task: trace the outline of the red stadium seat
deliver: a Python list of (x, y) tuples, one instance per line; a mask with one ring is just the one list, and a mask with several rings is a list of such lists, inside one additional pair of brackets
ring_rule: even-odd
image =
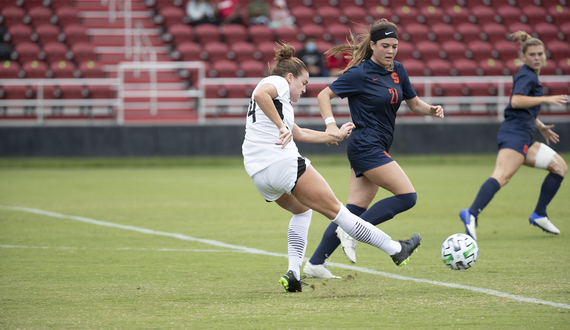
[(461, 40), (466, 43), (473, 42), (471, 41), (481, 40), (481, 35), (483, 32), (480, 26), (476, 24), (470, 23), (463, 23), (458, 26), (457, 27), (457, 31), (461, 36)]
[(331, 24), (333, 25), (328, 26), (325, 35), (325, 40), (329, 41), (333, 43), (341, 43), (343, 44), (347, 42), (347, 40), (350, 40), (350, 32), (349, 28), (345, 25), (341, 24)]
[(317, 50), (324, 54), (326, 51), (330, 50), (333, 46), (333, 44), (327, 41), (318, 41), (316, 42)]
[(435, 84), (434, 89), (435, 95), (440, 96), (450, 96), (448, 97), (457, 96), (464, 96), (468, 95), (469, 91), (467, 87), (463, 84), (459, 83), (437, 83), (439, 84)]
[(230, 24), (223, 27), (222, 34), (224, 36), (224, 40), (227, 44), (231, 44), (239, 42), (243, 42), (247, 41), (248, 37), (247, 30), (243, 25), (239, 24)]
[(183, 42), (192, 41), (194, 40), (194, 36), (192, 27), (188, 25), (184, 24), (173, 24), (168, 29), (168, 33), (171, 37), (171, 43), (177, 45)]
[(7, 32), (8, 38), (7, 38), (11, 44), (15, 45), (22, 42), (31, 41), (31, 38), (33, 30), (30, 26), (22, 24), (17, 24), (12, 26), (8, 26)]
[(567, 23), (570, 21), (570, 8), (567, 3), (566, 6), (564, 6), (560, 4), (549, 7), (548, 12), (553, 19), (555, 24), (560, 25)]
[(83, 86), (79, 85), (63, 85), (59, 86), (59, 87), (61, 91), (61, 98), (66, 99), (80, 99), (84, 98), (87, 94), (83, 92)]
[(494, 57), (500, 59), (504, 61), (508, 61), (510, 60), (517, 59), (518, 57), (519, 48), (513, 42), (505, 40), (501, 40), (494, 43), (494, 47), (495, 51), (493, 51)]
[(45, 24), (50, 24), (53, 16), (53, 12), (50, 8), (39, 6), (37, 6), (30, 9), (29, 8), (28, 14), (31, 20), (31, 24), (37, 27), (37, 26)]
[(431, 73), (431, 76), (450, 76), (452, 67), (450, 63), (448, 61), (441, 59), (434, 59), (426, 62), (427, 66)]
[(304, 96), (313, 98), (314, 97), (316, 98), (321, 91), (325, 88), (328, 87), (328, 84), (308, 84), (306, 87), (306, 94), (304, 94)]
[(250, 39), (250, 41), (256, 44), (257, 44), (268, 41), (274, 41), (274, 34), (272, 30), (268, 27), (264, 25), (253, 25), (248, 28), (248, 32)]
[[(416, 52), (416, 50), (414, 44), (415, 43), (409, 42), (398, 43), (397, 53), (396, 56), (396, 60), (401, 59), (409, 59), (414, 57), (414, 52)], [(419, 52), (417, 52), (416, 56), (420, 56)]]
[(61, 7), (57, 9), (56, 10), (57, 23), (61, 26), (64, 27), (74, 24), (81, 24), (79, 9), (78, 9), (74, 7), (68, 7), (70, 6), (66, 7)]
[(291, 7), (290, 11), (291, 15), (295, 17), (295, 24), (298, 26), (302, 26), (306, 24), (314, 23), (314, 18), (316, 15), (316, 13), (314, 9), (310, 7), (300, 6), (296, 6), (298, 7)]
[(10, 6), (5, 8), (1, 8), (1, 9), (0, 13), (3, 20), (3, 25), (8, 27), (14, 25), (19, 24), (23, 24), (24, 22), (25, 12), (23, 8), (12, 6)]
[(306, 24), (300, 28), (301, 36), (302, 34), (305, 38), (308, 37), (314, 37), (318, 40), (324, 40), (325, 36), (325, 29), (323, 26), (315, 24)]
[(545, 95), (569, 95), (570, 93), (570, 84), (569, 82), (563, 83), (543, 83), (542, 84), (545, 89)]
[(203, 49), (201, 45), (193, 42), (188, 41), (177, 45), (176, 51), (180, 54), (180, 60), (185, 61), (198, 61), (202, 59), (201, 56)]
[(419, 11), (415, 7), (409, 6), (403, 6), (395, 9), (394, 14), (398, 17), (399, 23), (400, 24), (408, 25), (409, 24), (418, 22)]
[(65, 26), (64, 30), (65, 40), (68, 44), (72, 45), (79, 42), (84, 42), (88, 41), (87, 30), (88, 29), (84, 26), (75, 24), (73, 24)]
[(40, 7), (44, 5), (44, 1), (42, 0), (24, 0), (23, 2), (23, 6), (28, 9), (40, 6)]
[(24, 63), (29, 61), (38, 60), (38, 56), (40, 52), (40, 48), (37, 43), (27, 42), (22, 42), (15, 45), (14, 51), (17, 55), (17, 59), (20, 63)]
[(527, 19), (527, 22), (532, 25), (537, 25), (535, 24), (547, 22), (547, 10), (541, 6), (530, 5), (526, 5), (522, 7), (522, 11), (524, 15)]
[(548, 42), (545, 45), (546, 49), (550, 54), (550, 58), (555, 60), (556, 61), (557, 61), (570, 58), (570, 43), (559, 40), (553, 40)]
[(501, 17), (501, 23), (504, 25), (509, 25), (515, 23), (521, 22), (521, 18), (523, 14), (520, 8), (511, 6), (509, 5), (504, 5), (506, 6), (501, 6), (497, 8), (497, 15)]
[(451, 40), (455, 40), (454, 36), (456, 32), (456, 31), (455, 27), (449, 24), (442, 23), (438, 23), (431, 26), (431, 27), (432, 32), (434, 33), (438, 42), (443, 42)]
[(88, 61), (80, 63), (79, 68), (80, 73), (82, 78), (105, 78), (105, 73), (103, 69), (103, 65), (101, 63), (92, 61)]
[(568, 59), (562, 59), (558, 61), (558, 66), (563, 75), (570, 75), (570, 58), (566, 58)]
[[(360, 7), (354, 6), (346, 6), (342, 11), (340, 21), (341, 23), (345, 23), (352, 31), (356, 33), (360, 33), (358, 26), (365, 24), (365, 21), (368, 14), (366, 10)], [(375, 11), (368, 12), (373, 16)], [(377, 13), (378, 8), (376, 8)]]
[(505, 65), (508, 70), (510, 75), (513, 75), (517, 73), (520, 69), (524, 63), (520, 60), (517, 58), (513, 58), (515, 59), (505, 60)]
[(316, 6), (316, 14), (321, 20), (320, 24), (327, 26), (332, 24), (339, 23), (339, 19), (341, 15), (341, 11), (339, 9), (326, 5), (324, 6)]
[(240, 62), (247, 60), (253, 60), (256, 54), (257, 50), (254, 44), (247, 42), (241, 41), (243, 42), (237, 42), (231, 45), (230, 46), (230, 52), (228, 56), (235, 61)]
[(478, 70), (479, 68), (478, 64), (474, 61), (469, 59), (460, 59), (453, 61), (453, 69), (452, 73), (453, 75), (464, 76), (475, 76), (479, 74)]
[(238, 75), (244, 77), (263, 77), (266, 75), (265, 72), (267, 69), (267, 65), (259, 61), (253, 60), (248, 60), (241, 63)]
[(499, 76), (508, 75), (509, 73), (505, 71), (505, 65), (502, 60), (494, 59), (489, 59), (487, 60), (483, 60), (479, 62), (479, 66), (483, 71), (485, 76)]
[[(258, 44), (258, 50), (260, 54), (261, 61), (266, 62), (272, 62), (275, 56), (275, 48), (277, 47), (275, 43), (271, 42), (263, 42), (265, 43)], [(296, 48), (296, 51), (300, 50)]]
[(93, 44), (89, 43), (77, 43), (73, 45), (72, 45), (71, 49), (73, 54), (74, 60), (79, 63), (87, 61), (96, 61), (97, 59), (97, 55), (95, 51), (95, 47)]
[(420, 54), (423, 61), (427, 62), (435, 59), (439, 59), (440, 57), (441, 45), (438, 43), (431, 41), (429, 41), (425, 40), (427, 41), (422, 41), (417, 43), (416, 45), (416, 49)]
[(534, 26), (535, 30), (535, 32), (538, 34), (538, 38), (545, 43), (554, 40), (558, 40), (558, 37), (559, 31), (556, 25), (544, 22), (543, 23), (539, 23)]
[(116, 98), (116, 92), (113, 87), (114, 86), (104, 85), (89, 85), (88, 87), (89, 93), (89, 97), (93, 99), (112, 99)]
[(413, 42), (417, 42), (425, 40), (428, 40), (428, 36), (431, 32), (429, 28), (426, 25), (418, 23), (412, 23), (405, 26), (405, 34), (409, 36), (409, 41)]
[(453, 61), (466, 58), (466, 55), (467, 47), (465, 43), (457, 41), (447, 41), (442, 44), (442, 48), (445, 52), (447, 60)]
[(469, 18), (471, 14), (470, 10), (466, 7), (462, 7), (458, 5), (454, 5), (454, 6), (445, 7), (445, 12), (449, 19), (451, 24), (456, 26), (460, 24), (465, 22), (469, 22)]
[(470, 57), (477, 61), (486, 60), (493, 57), (492, 56), (493, 47), (491, 43), (480, 40), (476, 40), (471, 42), (467, 44), (467, 57)]
[(546, 75), (556, 75), (557, 73), (557, 62), (551, 59), (547, 59), (545, 64), (543, 66), (540, 71), (541, 76)]
[(67, 61), (58, 61), (60, 62), (55, 62), (51, 63), (50, 67), (51, 71), (53, 74), (53, 78), (75, 78), (74, 73), (75, 75), (76, 68), (75, 64), (71, 62)]
[(227, 56), (229, 52), (229, 47), (226, 43), (218, 42), (209, 42), (211, 43), (207, 43), (204, 47), (204, 50), (207, 55), (206, 59), (211, 62), (213, 63), (214, 62), (223, 60), (227, 60)]
[(497, 14), (494, 8), (487, 6), (479, 5), (471, 8), (471, 12), (472, 14), (476, 19), (478, 25), (481, 26), (490, 23), (495, 23), (495, 17)]
[(296, 27), (280, 27), (274, 30), (275, 34), (275, 38), (277, 41), (282, 40), (286, 42), (295, 42), (297, 41), (297, 37), (299, 33), (299, 29)]
[(163, 24), (166, 28), (167, 27), (177, 24), (183, 24), (184, 22), (185, 13), (183, 9), (176, 7), (172, 6), (168, 6), (168, 7), (161, 8), (159, 11), (159, 16), (163, 18)]
[(507, 40), (507, 30), (505, 26), (501, 24), (495, 23), (490, 23), (485, 25), (481, 28), (487, 37), (487, 41), (494, 43), (498, 41), (503, 41)]
[(31, 61), (25, 63), (22, 68), (25, 74), (25, 78), (38, 78), (42, 79), (46, 78), (46, 74), (48, 69), (46, 63), (39, 61)]
[[(370, 15), (371, 19), (375, 21), (385, 18), (391, 21), (391, 17), (394, 15), (394, 11), (388, 6), (383, 6), (377, 3), (367, 5), (364, 14), (366, 19), (366, 15)], [(346, 12), (346, 8), (352, 7), (354, 9), (349, 9), (355, 12), (361, 12), (357, 15), (362, 15), (363, 11), (358, 9), (363, 9), (352, 5), (345, 8), (343, 8), (343, 12)], [(353, 21), (359, 23), (364, 21)], [(349, 19), (346, 15), (345, 18)]]
[(407, 72), (409, 76), (422, 76), (426, 75), (424, 73), (427, 67), (425, 63), (423, 61), (415, 59), (409, 58), (405, 59), (404, 58), (401, 62)]
[(218, 26), (211, 24), (202, 24), (197, 26), (194, 30), (196, 41), (201, 44), (205, 44), (209, 42), (220, 41), (221, 39), (221, 35), (219, 31)]
[(50, 0), (49, 3), (50, 7), (57, 9), (62, 7), (66, 7), (72, 5), (74, 5), (75, 1), (65, 0)]
[(425, 21), (425, 23), (429, 26), (440, 23), (443, 23), (443, 18), (445, 14), (444, 10), (440, 7), (434, 6), (430, 4), (431, 5), (424, 6), (420, 8), (420, 14), (424, 17)]
[(467, 89), (470, 96), (492, 96), (496, 94), (496, 89), (492, 88), (490, 84), (488, 83), (466, 83), (465, 86)]
[(228, 98), (247, 98), (247, 96), (246, 92), (248, 87), (246, 85), (240, 84), (238, 85), (225, 85), (224, 88), (225, 88), (227, 93), (226, 96)]
[(13, 61), (4, 61), (0, 63), (0, 79), (14, 79), (19, 78), (19, 73), (21, 69), (19, 64), (17, 62)]
[(510, 34), (519, 31), (524, 31), (530, 34), (532, 34), (534, 31), (534, 27), (531, 26), (527, 24), (521, 23), (523, 22), (517, 22), (519, 23), (515, 23), (508, 25), (507, 29), (507, 33)]
[[(60, 96), (59, 92), (59, 88), (56, 89), (54, 86), (50, 85), (43, 85), (42, 88), (42, 99), (54, 99), (59, 97)], [(31, 91), (29, 98), (40, 98), (38, 87), (37, 85), (32, 85), (29, 90)]]
[(55, 42), (60, 41), (59, 39), (61, 32), (59, 26), (52, 24), (41, 24), (43, 25), (36, 26), (35, 33), (36, 33), (38, 38), (38, 42), (42, 44), (46, 44), (50, 42)]
[(32, 93), (28, 93), (28, 89), (26, 86), (10, 85), (6, 85), (4, 86), (0, 86), (0, 99), (27, 99), (31, 94)]
[(238, 65), (234, 61), (224, 60), (220, 60), (212, 64), (212, 70), (210, 70), (210, 77), (223, 78), (232, 78), (237, 77)]
[(67, 60), (66, 56), (68, 55), (69, 49), (66, 44), (58, 42), (51, 42), (43, 45), (43, 50), (45, 54), (45, 61), (51, 63), (56, 62), (63, 61)]

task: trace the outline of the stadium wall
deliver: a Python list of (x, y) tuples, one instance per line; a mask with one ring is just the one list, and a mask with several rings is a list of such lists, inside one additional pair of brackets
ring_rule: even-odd
[[(239, 125), (197, 125), (195, 126), (96, 126), (0, 127), (0, 157), (112, 157), (135, 156), (139, 157), (156, 156), (223, 156), (240, 155), (244, 132), (244, 127)], [(497, 149), (495, 139), (499, 124), (495, 123), (460, 124), (397, 124), (394, 142), (390, 151), (393, 154), (454, 154), (495, 153)], [(343, 154), (346, 150), (346, 140), (338, 146), (327, 146), (320, 144), (298, 144), (301, 154)], [(570, 123), (557, 123), (554, 129), (560, 136), (561, 143), (552, 146), (557, 152), (570, 152)], [(323, 131), (324, 125), (308, 125), (304, 126)], [(535, 140), (544, 141), (539, 133), (535, 131)]]

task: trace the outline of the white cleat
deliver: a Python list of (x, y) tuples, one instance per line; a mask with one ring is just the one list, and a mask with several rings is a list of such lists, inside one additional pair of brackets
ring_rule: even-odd
[(333, 275), (331, 271), (327, 268), (326, 264), (314, 265), (309, 262), (306, 262), (303, 272), (308, 276), (314, 278), (341, 278), (341, 277)]
[(341, 246), (344, 253), (348, 260), (353, 263), (356, 263), (356, 259), (355, 248), (356, 246), (358, 241), (349, 235), (339, 226), (336, 230), (337, 236), (340, 240), (341, 242)]
[(560, 234), (560, 230), (554, 226), (550, 220), (546, 216), (544, 217), (539, 216), (535, 213), (533, 211), (533, 213), (529, 218), (529, 223), (533, 225), (538, 227), (542, 229), (546, 232), (554, 234)]
[(477, 220), (474, 216), (469, 213), (469, 209), (464, 209), (462, 210), (461, 210), (459, 215), (461, 220), (464, 224), (466, 231), (466, 233), (470, 236), (475, 240), (477, 240), (476, 232), (475, 229), (477, 225)]

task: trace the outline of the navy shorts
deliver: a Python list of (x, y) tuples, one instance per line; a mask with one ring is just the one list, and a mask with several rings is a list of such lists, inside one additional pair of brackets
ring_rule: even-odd
[(529, 134), (522, 132), (511, 132), (503, 131), (499, 130), (497, 137), (497, 142), (499, 150), (505, 148), (512, 149), (522, 154), (526, 157), (527, 152), (529, 147), (535, 142)]
[(368, 152), (364, 154), (359, 154), (358, 157), (349, 157), (350, 165), (354, 170), (356, 177), (362, 177), (363, 173), (374, 168), (376, 168), (394, 161), (387, 151), (382, 149), (374, 149), (373, 152)]

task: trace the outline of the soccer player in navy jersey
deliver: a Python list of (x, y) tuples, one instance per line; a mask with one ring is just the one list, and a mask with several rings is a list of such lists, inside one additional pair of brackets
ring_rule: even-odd
[[(393, 139), (396, 114), (402, 101), (406, 102), (411, 111), (418, 114), (443, 118), (445, 113), (442, 107), (430, 105), (419, 99), (412, 87), (405, 68), (395, 58), (398, 48), (398, 30), (395, 24), (384, 19), (371, 26), (370, 30), (352, 39), (352, 44), (335, 46), (325, 54), (335, 55), (344, 51), (352, 55), (352, 59), (340, 77), (317, 95), (321, 113), (327, 126), (326, 131), (332, 133), (338, 132), (338, 128), (332, 114), (331, 101), (334, 97), (348, 98), (350, 111), (355, 127), (349, 139), (347, 152), (351, 167), (351, 174), (347, 209), (373, 225), (377, 225), (414, 206), (416, 202), (416, 192), (407, 175), (388, 153)], [(304, 271), (308, 276), (322, 278), (336, 278), (324, 264), (340, 243), (349, 261), (356, 262), (355, 249), (356, 241), (333, 222), (326, 230), (318, 247), (309, 261), (305, 264)], [(395, 195), (379, 201), (366, 210), (375, 197), (380, 186)]]
[(508, 183), (510, 179), (522, 165), (548, 170), (550, 172), (546, 177), (542, 185), (538, 201), (534, 211), (528, 219), (531, 224), (539, 227), (548, 233), (559, 234), (560, 230), (553, 225), (547, 216), (546, 208), (558, 190), (567, 171), (567, 165), (561, 156), (545, 144), (533, 140), (533, 132), (537, 128), (545, 139), (547, 144), (559, 142), (559, 136), (550, 129), (555, 125), (545, 125), (537, 117), (542, 103), (561, 105), (568, 101), (568, 95), (544, 96), (543, 90), (538, 77), (546, 57), (544, 46), (541, 40), (532, 37), (522, 30), (511, 35), (514, 41), (522, 43), (522, 60), (524, 64), (513, 78), (513, 85), (510, 102), (505, 109), (505, 118), (497, 134), (498, 152), (495, 168), (490, 178), (484, 182), (470, 208), (461, 210), (459, 214), (467, 232), (473, 239), (477, 239), (475, 230), (478, 216), (499, 189)]

